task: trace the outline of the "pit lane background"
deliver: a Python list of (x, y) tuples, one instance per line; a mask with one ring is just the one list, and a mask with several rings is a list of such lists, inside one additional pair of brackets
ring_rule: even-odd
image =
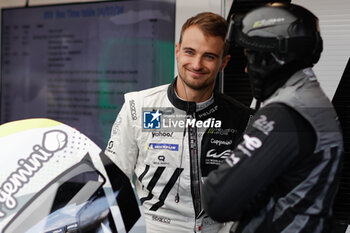
[[(350, 69), (349, 59), (350, 55), (350, 2), (347, 0), (292, 0), (292, 3), (298, 4), (307, 8), (317, 15), (320, 20), (320, 26), (324, 44), (324, 49), (320, 60), (313, 69), (327, 95), (334, 103), (338, 105), (338, 111), (341, 111), (341, 119), (345, 140), (349, 140), (350, 121), (349, 116), (349, 111)], [(198, 12), (205, 11), (210, 11), (218, 13), (226, 17), (228, 16), (232, 4), (244, 3), (252, 5), (256, 3), (268, 2), (267, 1), (237, 0), (176, 0), (175, 43), (179, 39), (181, 26), (186, 19)], [(231, 65), (235, 71), (231, 72), (229, 66), (224, 73), (224, 92), (234, 97), (249, 105), (251, 102), (251, 97), (248, 90), (246, 77), (240, 73), (237, 69), (241, 70), (242, 61), (242, 57), (232, 57), (231, 61)], [(350, 183), (347, 178), (343, 182), (345, 185), (344, 196), (340, 203), (342, 206), (342, 218), (348, 225), (350, 216), (350, 202), (347, 193), (350, 193), (347, 187)], [(88, 2), (90, 1), (72, 0), (30, 0), (29, 5), (55, 4), (83, 2)], [(26, 0), (0, 0), (0, 8), (7, 7), (21, 7), (25, 5)], [(345, 147), (347, 158), (349, 149), (350, 141), (345, 141)], [(177, 68), (174, 62), (174, 73), (177, 74)], [(349, 166), (349, 162), (345, 161), (345, 167)], [(239, 65), (234, 68), (234, 63)]]

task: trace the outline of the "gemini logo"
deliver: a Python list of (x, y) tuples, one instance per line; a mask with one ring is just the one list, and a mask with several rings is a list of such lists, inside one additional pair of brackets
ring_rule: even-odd
[(5, 207), (10, 210), (16, 208), (18, 201), (14, 195), (27, 185), (32, 178), (44, 167), (47, 162), (54, 157), (55, 153), (63, 150), (67, 146), (68, 140), (68, 135), (64, 131), (58, 130), (50, 130), (52, 131), (45, 132), (43, 136), (42, 145), (37, 144), (33, 146), (33, 151), (26, 158), (18, 159), (18, 168), (13, 172), (7, 178), (0, 186), (0, 218), (5, 217), (6, 215), (2, 208)]

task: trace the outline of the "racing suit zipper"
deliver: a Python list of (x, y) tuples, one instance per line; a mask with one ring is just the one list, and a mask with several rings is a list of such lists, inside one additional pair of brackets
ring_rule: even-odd
[[(188, 136), (189, 135), (188, 139), (189, 139), (190, 160), (191, 178), (191, 191), (193, 199), (196, 220), (199, 215), (200, 215), (201, 211), (201, 207), (200, 186), (200, 175), (198, 159), (198, 145), (197, 130), (195, 122), (193, 125), (189, 124), (188, 130), (189, 132)], [(191, 115), (191, 122), (193, 121), (192, 120), (196, 120), (195, 116), (195, 112)]]

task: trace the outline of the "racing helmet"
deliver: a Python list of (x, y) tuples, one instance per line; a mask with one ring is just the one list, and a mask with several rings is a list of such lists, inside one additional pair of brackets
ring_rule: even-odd
[(101, 233), (122, 232), (145, 233), (146, 229), (145, 220), (141, 204), (134, 188), (129, 179), (103, 152), (93, 141), (76, 129), (57, 121), (44, 118), (36, 118), (10, 122), (0, 125), (0, 148), (1, 152), (0, 163), (0, 233)]
[(272, 3), (256, 8), (244, 15), (232, 15), (230, 23), (227, 41), (235, 41), (238, 45), (243, 47), (247, 58), (247, 69), (252, 89), (253, 95), (257, 100), (263, 100), (270, 96), (276, 89), (283, 85), (290, 76), (298, 70), (304, 68), (313, 66), (319, 60), (323, 47), (322, 39), (320, 33), (318, 19), (315, 15), (308, 10), (298, 5), (285, 3)]

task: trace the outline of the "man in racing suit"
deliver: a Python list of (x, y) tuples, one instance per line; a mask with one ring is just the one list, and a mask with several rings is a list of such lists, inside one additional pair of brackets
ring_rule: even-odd
[[(259, 100), (263, 101), (263, 106), (252, 118), (243, 137), (243, 141), (239, 144), (223, 165), (209, 175), (203, 186), (203, 202), (206, 212), (214, 219), (222, 222), (229, 221), (239, 221), (237, 229), (231, 229), (231, 232), (244, 233), (302, 233), (331, 232), (332, 205), (337, 189), (336, 176), (338, 172), (343, 148), (342, 137), (336, 115), (332, 105), (320, 87), (310, 66), (318, 61), (322, 48), (322, 40), (318, 31), (317, 18), (305, 8), (291, 4), (272, 4), (255, 9), (243, 17), (237, 16), (232, 20), (233, 26), (232, 36), (237, 43), (246, 49), (248, 75), (253, 89), (253, 95)], [(278, 44), (280, 39), (288, 39), (282, 51)], [(277, 34), (279, 38), (270, 37)]]
[(125, 102), (113, 126), (111, 136), (105, 152), (127, 175), (131, 180), (135, 174), (136, 189), (144, 209), (147, 227), (147, 232), (218, 232), (224, 225), (215, 222), (204, 213), (201, 201), (201, 185), (208, 173), (219, 166), (227, 157), (240, 139), (250, 116), (251, 111), (231, 98), (213, 90), (217, 73), (223, 69), (228, 62), (229, 56), (224, 53), (227, 22), (220, 16), (210, 13), (201, 13), (187, 20), (183, 27), (180, 41), (176, 46), (175, 50), (178, 66), (179, 74), (170, 85), (164, 85), (142, 91), (125, 94)]

